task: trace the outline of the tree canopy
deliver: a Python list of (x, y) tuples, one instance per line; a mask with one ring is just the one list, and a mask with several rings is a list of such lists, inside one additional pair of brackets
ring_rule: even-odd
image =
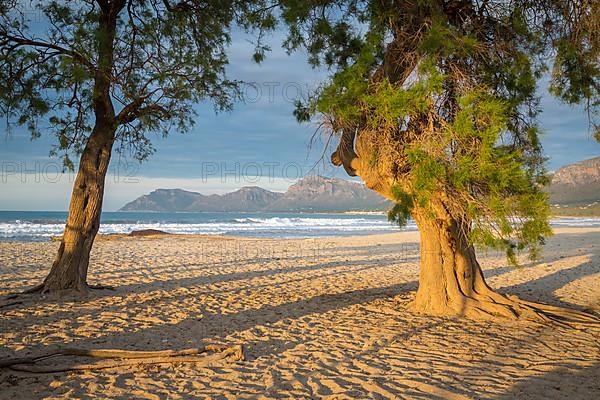
[[(95, 116), (101, 103), (99, 81), (105, 81), (116, 109), (114, 124), (116, 128), (115, 137), (141, 161), (153, 152), (149, 134), (165, 135), (171, 131), (187, 131), (194, 123), (194, 105), (205, 100), (212, 102), (217, 110), (229, 109), (238, 95), (239, 82), (228, 78), (225, 73), (228, 58), (226, 51), (233, 27), (260, 32), (272, 28), (274, 21), (267, 1), (241, 1), (235, 0), (195, 1), (139, 0), (31, 1), (1, 0), (0, 5), (0, 112), (9, 122), (26, 126), (36, 138), (46, 126), (57, 138), (55, 152), (64, 157), (66, 166), (72, 167), (69, 150), (81, 153), (94, 126)], [(266, 49), (257, 41), (255, 58), (258, 62)]]
[[(402, 224), (416, 211), (440, 219), (434, 199), (453, 217), (467, 222), (462, 224), (471, 242), (506, 250), (511, 261), (516, 262), (515, 251), (529, 248), (534, 258), (544, 237), (552, 233), (548, 224), (549, 207), (542, 186), (548, 182), (539, 135), (539, 84), (548, 75), (551, 93), (568, 103), (584, 103), (589, 113), (591, 131), (600, 139), (596, 120), (600, 96), (600, 4), (594, 1), (518, 0), (511, 1), (479, 0), (382, 0), (368, 1), (349, 0), (345, 1), (288, 1), (283, 4), (283, 17), (290, 29), (286, 46), (291, 51), (305, 47), (312, 65), (324, 65), (332, 70), (331, 78), (305, 103), (297, 105), (296, 116), (301, 121), (320, 114), (328, 132), (342, 136), (341, 146), (333, 156), (334, 163), (342, 164), (351, 175), (355, 173), (356, 162), (361, 161), (361, 176), (369, 186), (397, 202), (389, 217)], [(360, 157), (354, 161), (353, 140)]]

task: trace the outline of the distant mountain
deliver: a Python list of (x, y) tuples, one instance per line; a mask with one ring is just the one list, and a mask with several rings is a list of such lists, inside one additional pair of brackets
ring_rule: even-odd
[(254, 212), (258, 211), (273, 212), (332, 212), (355, 211), (381, 211), (389, 209), (390, 203), (361, 184), (341, 179), (311, 176), (302, 179), (288, 189), (285, 193), (273, 192), (255, 186), (242, 188), (236, 191), (220, 195), (209, 195), (177, 189), (159, 189), (138, 198), (122, 207), (119, 211), (152, 211), (175, 212), (179, 211), (196, 212)]
[(201, 199), (205, 199), (207, 197), (198, 193), (177, 189), (157, 189), (149, 194), (140, 197), (121, 208), (120, 211), (162, 211), (185, 210), (196, 201)]
[[(384, 211), (390, 208), (390, 203), (361, 184), (342, 179), (311, 176), (302, 179), (290, 187), (285, 193), (273, 192), (255, 186), (247, 187), (222, 195), (209, 195), (177, 189), (158, 189), (125, 205), (120, 211), (160, 211), (171, 212), (180, 211), (197, 212), (201, 211), (210, 212), (226, 211), (235, 212), (332, 212), (355, 211)], [(546, 189), (550, 196), (550, 201), (555, 214), (583, 215), (600, 214), (600, 156), (560, 168), (553, 176), (551, 185)]]
[(265, 211), (331, 211), (335, 212), (361, 210), (386, 210), (390, 208), (390, 203), (374, 192), (370, 190), (360, 183), (334, 178), (327, 178), (320, 176), (310, 176), (299, 181), (293, 185), (276, 201), (267, 207)]
[(552, 182), (547, 190), (550, 196), (550, 202), (555, 210), (563, 210), (559, 213), (566, 214), (596, 214), (600, 213), (600, 156), (565, 166), (556, 171), (552, 178)]
[(273, 192), (257, 187), (245, 187), (236, 191), (222, 195), (204, 195), (196, 192), (192, 192), (179, 189), (158, 189), (148, 194), (140, 197), (122, 207), (119, 211), (163, 211), (167, 212), (186, 211), (192, 212), (197, 211), (210, 211), (214, 212), (237, 211), (260, 211), (282, 196), (282, 193)]

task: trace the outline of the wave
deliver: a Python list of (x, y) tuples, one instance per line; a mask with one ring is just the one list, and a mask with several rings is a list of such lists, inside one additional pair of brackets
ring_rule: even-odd
[(551, 220), (551, 225), (558, 227), (600, 227), (600, 218), (594, 218), (572, 217), (562, 217), (556, 218)]
[[(129, 221), (122, 219), (102, 223), (99, 232), (103, 234), (127, 234), (134, 230), (155, 229), (175, 234), (193, 234), (226, 235), (283, 238), (322, 237), (381, 233), (398, 231), (398, 227), (387, 221), (383, 215), (379, 218), (357, 216), (350, 218), (346, 216), (280, 217), (251, 217), (233, 218), (225, 216), (219, 220), (214, 218), (204, 221), (181, 221), (133, 220)], [(47, 240), (51, 237), (61, 235), (64, 228), (64, 222), (56, 220), (32, 219), (28, 221), (23, 219), (17, 219), (7, 222), (0, 222), (0, 240), (13, 240), (34, 241)], [(565, 218), (553, 218), (550, 223), (555, 227), (600, 227), (600, 218)], [(417, 230), (416, 225), (411, 221), (403, 230)]]
[[(399, 229), (384, 219), (362, 218), (335, 218), (279, 217), (261, 218), (250, 217), (221, 221), (193, 222), (174, 222), (138, 221), (130, 223), (114, 222), (103, 223), (100, 227), (99, 234), (127, 234), (134, 230), (155, 229), (176, 234), (195, 234), (234, 235), (268, 237), (302, 237), (329, 236), (394, 231)], [(18, 221), (0, 223), (0, 239), (42, 240), (63, 234), (64, 223), (45, 223), (17, 220)], [(413, 223), (408, 229), (416, 228)]]

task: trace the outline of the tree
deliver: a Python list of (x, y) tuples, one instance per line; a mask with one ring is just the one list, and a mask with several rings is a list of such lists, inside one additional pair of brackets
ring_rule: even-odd
[[(208, 100), (219, 110), (228, 109), (237, 96), (239, 82), (226, 79), (225, 68), (228, 60), (225, 52), (233, 25), (248, 30), (256, 29), (260, 32), (273, 26), (274, 21), (267, 3), (262, 1), (214, 0), (184, 0), (173, 2), (166, 0), (132, 0), (32, 1), (0, 0), (0, 115), (12, 123), (26, 126), (35, 138), (41, 134), (40, 124), (46, 123), (59, 142), (52, 152), (62, 156), (66, 167), (74, 168), (68, 154), (72, 150), (81, 157), (73, 188), (68, 217), (58, 253), (48, 276), (34, 291), (51, 292), (69, 290), (85, 292), (90, 288), (87, 281), (90, 252), (99, 228), (105, 178), (115, 143), (121, 144), (117, 150), (130, 150), (136, 159), (145, 160), (153, 151), (149, 138), (150, 134), (166, 134), (173, 130), (186, 132), (194, 123), (194, 104)], [(258, 41), (254, 59), (259, 62), (266, 49)]]
[(325, 65), (333, 72), (330, 80), (304, 103), (297, 103), (296, 117), (304, 122), (319, 114), (327, 131), (341, 137), (331, 162), (344, 168), (348, 174), (360, 176), (367, 186), (396, 203), (388, 217), (403, 225), (411, 215), (418, 225), (421, 238), (420, 284), (412, 306), (419, 312), (440, 315), (461, 315), (469, 317), (502, 317), (585, 321), (595, 319), (587, 314), (525, 301), (494, 292), (485, 282), (475, 251), (476, 244), (506, 251), (509, 261), (516, 264), (518, 253), (527, 249), (535, 259), (546, 236), (550, 235), (548, 198), (541, 188), (548, 182), (536, 118), (539, 113), (537, 83), (550, 72), (551, 93), (570, 103), (585, 103), (590, 115), (590, 126), (599, 137), (593, 114), (598, 112), (600, 84), (600, 3), (594, 1), (516, 0), (510, 2), (491, 0), (375, 0), (283, 2), (283, 17), (290, 30), (285, 46), (291, 51), (305, 47), (312, 65)]

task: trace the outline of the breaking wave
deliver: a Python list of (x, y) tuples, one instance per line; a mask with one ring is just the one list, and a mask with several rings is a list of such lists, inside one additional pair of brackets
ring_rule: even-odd
[[(122, 217), (119, 221), (103, 221), (100, 227), (100, 234), (127, 234), (134, 230), (155, 229), (176, 234), (202, 234), (286, 238), (319, 237), (391, 232), (398, 231), (398, 227), (389, 223), (383, 215), (376, 218), (371, 216), (361, 217), (357, 215), (350, 218), (345, 216), (311, 217), (306, 215), (295, 217), (254, 217), (229, 218), (225, 215), (221, 218), (210, 218), (206, 221), (171, 221), (167, 218), (156, 220), (158, 216), (154, 214), (151, 221), (146, 220), (124, 221)], [(64, 222), (17, 219), (12, 221), (0, 222), (0, 240), (20, 240), (33, 241), (46, 240), (51, 237), (61, 235), (64, 228)], [(413, 223), (403, 229), (416, 229)]]
[[(155, 229), (176, 234), (198, 234), (242, 236), (272, 238), (299, 238), (341, 236), (395, 232), (400, 229), (386, 220), (385, 215), (355, 214), (285, 214), (277, 215), (269, 214), (201, 213), (103, 213), (100, 234), (127, 234), (134, 230)], [(43, 241), (62, 234), (67, 213), (39, 212), (0, 212), (0, 240)], [(600, 218), (565, 218), (552, 219), (551, 224), (555, 227), (600, 227)], [(415, 225), (412, 221), (402, 230), (417, 230)]]

